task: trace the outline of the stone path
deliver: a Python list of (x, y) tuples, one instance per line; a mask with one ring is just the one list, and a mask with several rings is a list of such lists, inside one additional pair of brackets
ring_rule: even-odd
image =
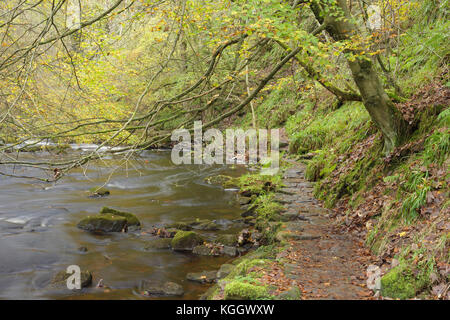
[(304, 179), (305, 165), (291, 161), (292, 167), (285, 172), (284, 181), (285, 186), (276, 196), (277, 201), (283, 204), (286, 208), (282, 215), (289, 221), (284, 223), (282, 229), (276, 236), (280, 239), (286, 240), (290, 243), (290, 247), (279, 254), (278, 258), (284, 262), (277, 266), (277, 272), (280, 267), (284, 277), (291, 280), (291, 284), (298, 285), (302, 293), (302, 299), (364, 299), (373, 298), (373, 292), (366, 287), (366, 269), (372, 258), (360, 239), (356, 238), (349, 234), (341, 234), (333, 228), (333, 221), (328, 218), (328, 210), (323, 208), (313, 195), (313, 185)]

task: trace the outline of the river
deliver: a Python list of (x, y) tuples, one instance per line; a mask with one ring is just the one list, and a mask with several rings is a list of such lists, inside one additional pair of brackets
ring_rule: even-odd
[[(217, 174), (241, 175), (247, 170), (242, 167), (232, 168), (225, 166), (176, 166), (171, 163), (169, 151), (145, 151), (137, 158), (119, 167), (120, 159), (109, 159), (92, 163), (86, 168), (74, 170), (55, 184), (45, 184), (40, 182), (0, 176), (0, 299), (151, 299), (141, 295), (137, 288), (142, 280), (157, 279), (176, 282), (183, 286), (185, 293), (181, 299), (198, 299), (209, 287), (185, 280), (186, 273), (217, 269), (231, 258), (222, 257), (202, 257), (170, 250), (146, 249), (146, 244), (152, 236), (147, 232), (153, 225), (190, 220), (194, 218), (217, 220), (222, 226), (220, 231), (202, 233), (210, 239), (221, 233), (238, 232), (243, 227), (231, 221), (240, 217), (241, 212), (234, 192), (204, 182), (205, 177)], [(98, 213), (103, 205), (136, 214), (144, 226), (140, 232), (119, 233), (104, 235), (95, 235), (79, 229), (75, 226), (85, 216)], [(93, 274), (94, 280), (92, 287), (76, 292), (65, 290), (56, 291), (48, 287), (53, 276), (71, 265), (77, 265)], [(105, 184), (111, 196), (95, 199), (89, 197), (88, 189)], [(40, 160), (50, 157), (46, 152), (25, 154), (29, 159)], [(23, 175), (33, 174), (34, 169), (23, 169), (16, 167), (16, 173)], [(101, 278), (108, 289), (95, 288)], [(86, 247), (88, 251), (83, 253), (79, 247)]]

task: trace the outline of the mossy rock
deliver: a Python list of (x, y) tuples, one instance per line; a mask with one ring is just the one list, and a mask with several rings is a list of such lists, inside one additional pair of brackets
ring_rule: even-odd
[(126, 218), (128, 226), (129, 227), (140, 227), (141, 225), (140, 221), (139, 220), (134, 214), (120, 211), (111, 208), (105, 207), (103, 207), (100, 212), (100, 215), (107, 215), (120, 216)]
[(225, 300), (253, 300), (270, 299), (271, 297), (268, 291), (265, 287), (239, 281), (232, 281), (226, 285), (224, 290), (225, 296), (224, 295)]
[[(67, 279), (73, 274), (68, 273), (65, 271), (60, 271), (53, 277), (50, 283), (50, 286), (54, 288), (66, 288), (67, 290)], [(88, 271), (87, 270), (81, 272), (81, 288), (86, 288), (92, 285), (92, 278), (93, 280), (92, 274)]]
[(113, 232), (121, 232), (127, 229), (127, 219), (121, 216), (117, 216), (108, 214), (102, 214), (104, 215), (89, 216), (83, 219), (78, 223), (77, 227), (84, 230), (91, 232), (106, 232), (104, 233)]
[(217, 224), (211, 221), (206, 221), (204, 222), (199, 224), (194, 227), (195, 229), (205, 231), (216, 231), (220, 229), (220, 226)]
[(192, 228), (189, 224), (182, 222), (174, 222), (176, 223), (167, 224), (165, 227), (168, 229), (176, 229), (184, 231), (191, 231), (192, 229)]
[(423, 273), (416, 276), (413, 270), (404, 264), (401, 264), (391, 270), (381, 278), (381, 292), (382, 296), (393, 298), (402, 299), (410, 299), (416, 296), (416, 294), (423, 290), (429, 283), (429, 277), (426, 273), (422, 272)]
[(178, 231), (173, 239), (172, 238), (171, 245), (172, 249), (175, 250), (184, 251), (189, 250), (193, 250), (193, 248), (200, 245), (204, 243), (205, 240), (200, 236), (196, 233), (192, 231)]
[(217, 237), (214, 241), (216, 243), (222, 244), (228, 246), (235, 246), (238, 244), (238, 240), (237, 235), (231, 234), (225, 234)]
[(218, 247), (212, 247), (204, 245), (198, 245), (193, 248), (193, 254), (204, 256), (220, 256), (222, 253), (220, 248)]

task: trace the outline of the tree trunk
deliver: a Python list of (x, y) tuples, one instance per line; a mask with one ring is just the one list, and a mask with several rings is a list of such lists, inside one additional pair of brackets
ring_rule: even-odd
[[(384, 150), (385, 154), (389, 154), (397, 146), (403, 142), (407, 132), (407, 124), (399, 111), (387, 95), (372, 61), (369, 58), (361, 56), (361, 50), (350, 50), (348, 51), (358, 57), (354, 59), (346, 59), (351, 70), (354, 80), (360, 91), (363, 101), (365, 107), (374, 122), (383, 134), (384, 142)], [(335, 41), (346, 40), (350, 40), (352, 36), (358, 34), (358, 28), (352, 23), (350, 14), (346, 0), (336, 0), (336, 5), (331, 4), (327, 1), (317, 0), (311, 4), (311, 8), (316, 18), (321, 24), (325, 23), (327, 32), (332, 36)], [(322, 10), (323, 6), (327, 6), (327, 10)]]

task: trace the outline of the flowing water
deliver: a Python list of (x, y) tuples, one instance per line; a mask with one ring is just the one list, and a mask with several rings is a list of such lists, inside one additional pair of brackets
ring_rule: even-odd
[[(203, 232), (205, 236), (212, 238), (218, 234), (236, 232), (243, 227), (231, 221), (241, 216), (235, 193), (203, 182), (205, 177), (216, 174), (226, 174), (238, 176), (246, 171), (243, 167), (233, 168), (222, 166), (174, 166), (170, 160), (170, 152), (146, 151), (126, 166), (120, 165), (120, 159), (109, 159), (72, 172), (55, 185), (20, 179), (0, 176), (0, 299), (147, 299), (137, 289), (141, 280), (156, 279), (180, 283), (186, 292), (182, 299), (197, 299), (208, 287), (185, 280), (186, 273), (214, 270), (231, 258), (221, 257), (203, 257), (167, 250), (146, 249), (146, 244), (152, 236), (147, 232), (153, 225), (190, 220), (194, 218), (217, 220), (223, 228), (216, 232)], [(135, 213), (144, 225), (141, 232), (119, 233), (104, 235), (95, 235), (79, 229), (75, 226), (83, 217), (97, 213), (104, 206)], [(71, 265), (79, 265), (81, 269), (91, 271), (94, 277), (93, 287), (76, 292), (65, 290), (56, 291), (48, 286), (53, 276)], [(112, 192), (109, 197), (94, 199), (88, 197), (90, 188), (104, 185)], [(15, 174), (26, 175), (33, 174), (32, 169), (16, 169)], [(45, 153), (26, 155), (35, 160), (46, 158)], [(111, 289), (94, 288), (100, 279)], [(87, 252), (80, 251), (79, 247), (87, 247)]]

